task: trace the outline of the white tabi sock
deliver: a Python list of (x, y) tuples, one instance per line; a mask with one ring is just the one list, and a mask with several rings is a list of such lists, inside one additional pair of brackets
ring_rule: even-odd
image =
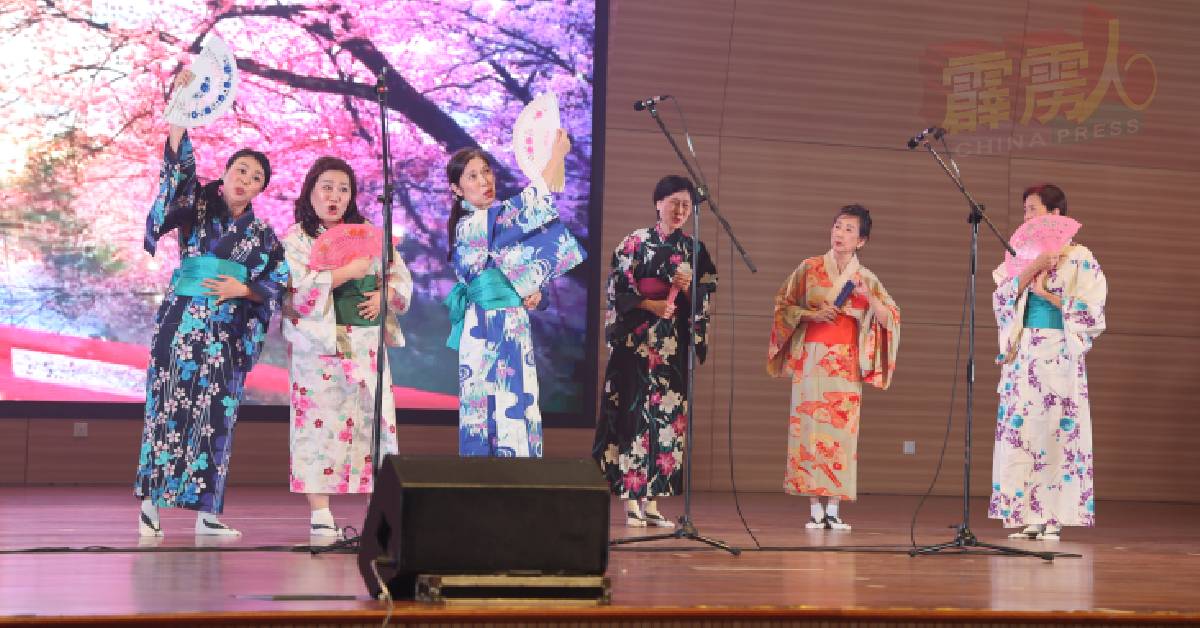
[(825, 516), (826, 512), (818, 498), (812, 497), (814, 498), (810, 498), (810, 515), (813, 520), (817, 522), (821, 522)]
[(840, 498), (834, 497), (830, 497), (827, 502), (825, 509), (826, 516), (834, 518), (839, 518), (839, 510)]

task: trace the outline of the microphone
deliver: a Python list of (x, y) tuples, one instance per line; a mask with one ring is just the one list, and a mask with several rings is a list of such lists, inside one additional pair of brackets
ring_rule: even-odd
[(656, 103), (673, 97), (669, 95), (660, 95), (662, 96), (652, 97), (644, 100), (636, 101), (633, 106), (634, 110), (641, 111), (656, 104)]
[(907, 146), (910, 150), (916, 147), (920, 144), (929, 136), (939, 140), (945, 135), (946, 131), (944, 128), (938, 127), (928, 127), (908, 140)]
[(848, 280), (844, 285), (834, 302), (834, 307), (841, 307), (848, 299), (855, 287), (855, 285), (852, 281)]

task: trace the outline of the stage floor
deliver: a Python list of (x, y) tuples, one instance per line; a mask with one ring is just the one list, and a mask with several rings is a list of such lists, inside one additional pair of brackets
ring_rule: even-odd
[[(1035, 558), (967, 555), (909, 558), (909, 523), (917, 498), (869, 495), (843, 508), (843, 518), (856, 527), (852, 532), (806, 531), (807, 501), (778, 494), (742, 494), (742, 509), (761, 545), (795, 549), (759, 551), (742, 526), (729, 493), (696, 495), (692, 511), (700, 532), (748, 550), (736, 557), (685, 540), (641, 544), (611, 551), (612, 606), (599, 608), (545, 607), (518, 609), (455, 607), (414, 603), (398, 603), (392, 622), (495, 619), (501, 614), (510, 621), (651, 619), (714, 617), (833, 618), (986, 621), (1200, 621), (1200, 505), (1102, 502), (1097, 509), (1100, 527), (1090, 530), (1068, 529), (1060, 542), (1010, 541), (997, 523), (983, 518), (983, 500), (977, 500), (972, 524), (982, 540), (1020, 547), (1082, 554), (1049, 562)], [(0, 553), (0, 622), (76, 619), (86, 621), (161, 621), (171, 613), (191, 621), (228, 621), (287, 616), (294, 622), (379, 621), (385, 607), (367, 598), (353, 555), (246, 551), (257, 546), (307, 545), (307, 510), (302, 498), (275, 488), (231, 487), (223, 520), (245, 532), (241, 539), (204, 543), (210, 551), (151, 551), (196, 548), (192, 512), (163, 512), (165, 539), (153, 546), (139, 545), (135, 527), (136, 503), (125, 487), (0, 488), (0, 549), (102, 546), (142, 550), (116, 553)], [(961, 519), (961, 499), (933, 498), (925, 505), (917, 531), (917, 543), (936, 543), (954, 538), (949, 526)], [(367, 498), (353, 496), (333, 501), (339, 525), (360, 525)], [(611, 532), (614, 537), (646, 533), (623, 526), (623, 513), (614, 501)], [(348, 596), (344, 599), (275, 600), (274, 596)], [(684, 506), (679, 498), (663, 501), (665, 513), (673, 516)], [(895, 551), (853, 552), (855, 545)]]

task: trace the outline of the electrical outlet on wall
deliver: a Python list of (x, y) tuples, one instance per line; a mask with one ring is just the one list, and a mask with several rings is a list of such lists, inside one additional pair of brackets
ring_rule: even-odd
[(73, 437), (78, 438), (86, 438), (88, 435), (88, 422), (75, 422), (73, 425)]
[(916, 449), (916, 441), (903, 441), (902, 448), (902, 453), (906, 455), (915, 455)]

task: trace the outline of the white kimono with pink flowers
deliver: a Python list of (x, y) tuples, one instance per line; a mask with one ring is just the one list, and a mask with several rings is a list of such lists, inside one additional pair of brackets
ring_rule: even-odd
[[(374, 400), (376, 383), (376, 354), (381, 326), (352, 326), (336, 324), (332, 286), (332, 271), (310, 271), (308, 264), (314, 240), (297, 224), (290, 228), (282, 243), (292, 272), (283, 310), (283, 334), (289, 344), (289, 376), (291, 389), (290, 468), (290, 489), (296, 493), (371, 493)], [(389, 277), (389, 317), (384, 326), (389, 346), (403, 346), (404, 339), (394, 316), (407, 311), (413, 288), (411, 276), (403, 260), (396, 256)], [(389, 365), (384, 372), (382, 455), (397, 452), (395, 410)], [(377, 261), (371, 271), (378, 274), (381, 270)]]

